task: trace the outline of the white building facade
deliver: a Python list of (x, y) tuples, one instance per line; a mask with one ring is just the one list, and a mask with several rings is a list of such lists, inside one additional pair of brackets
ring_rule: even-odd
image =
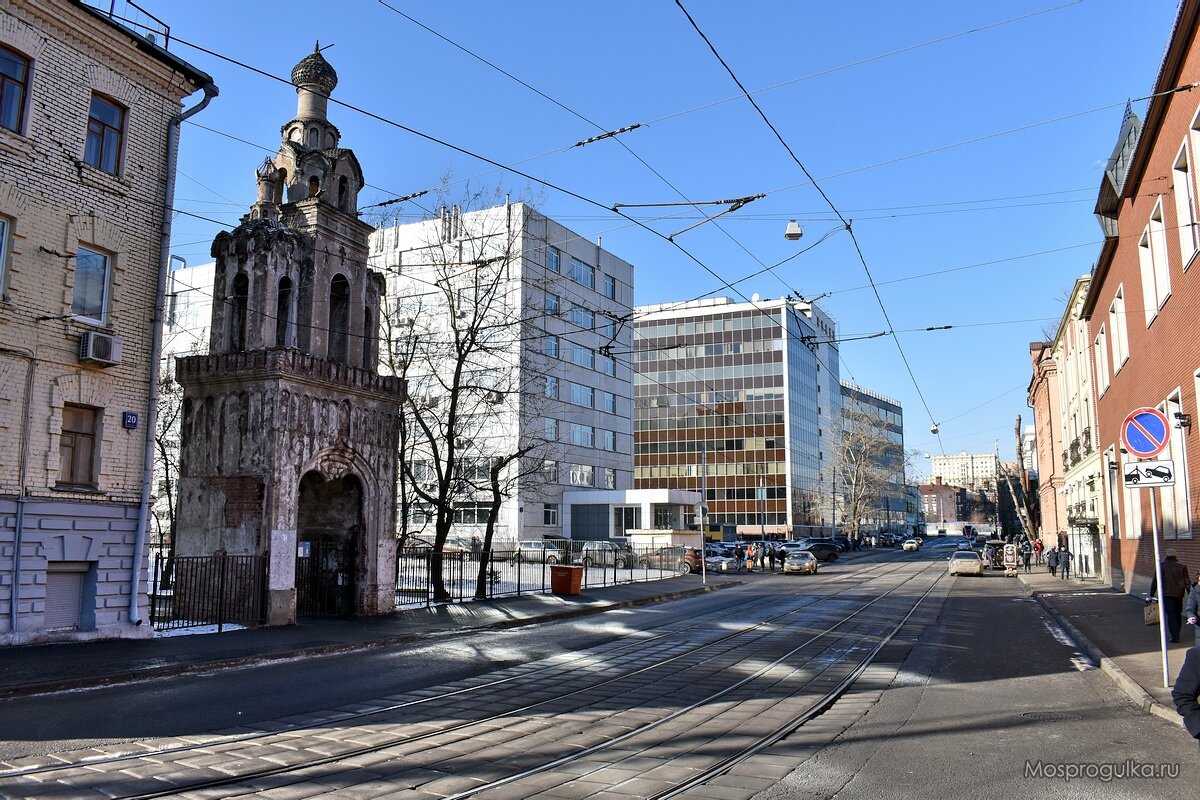
[[(506, 486), (492, 544), (498, 550), (515, 541), (565, 537), (563, 491), (632, 489), (632, 328), (633, 266), (524, 204), (506, 203), (477, 211), (444, 210), (435, 220), (381, 226), (371, 238), (370, 264), (387, 275), (390, 315), (381, 320), (397, 371), (404, 368), (406, 340), (426, 353), (472, 325), (487, 333), (491, 341), (468, 367), (480, 375), (475, 385), (487, 389), (474, 432), (457, 443), (464, 464), (482, 467), (491, 460), (529, 447), (529, 452), (507, 470)], [(411, 359), (406, 376), (414, 401), (446, 408), (444, 374), (455, 359), (433, 357), (422, 367)], [(491, 494), (467, 490), (456, 497), (453, 536), (481, 538)], [(413, 486), (401, 486), (410, 501), (405, 533), (432, 538), (429, 506), (413, 499)], [(429, 454), (418, 450), (404, 454), (416, 483), (429, 468)]]
[(931, 460), (932, 475), (934, 479), (941, 478), (944, 483), (954, 486), (971, 489), (989, 488), (994, 490), (999, 472), (999, 459), (997, 453), (971, 454), (965, 452), (955, 455), (933, 456)]

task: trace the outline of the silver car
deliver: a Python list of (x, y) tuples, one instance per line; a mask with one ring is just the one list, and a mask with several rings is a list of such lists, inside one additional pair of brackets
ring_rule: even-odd
[(532, 563), (558, 564), (563, 560), (563, 552), (557, 547), (551, 543), (540, 541), (521, 541), (511, 560)]

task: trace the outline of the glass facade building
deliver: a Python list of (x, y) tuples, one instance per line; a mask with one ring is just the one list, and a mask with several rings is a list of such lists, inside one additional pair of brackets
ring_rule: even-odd
[(784, 299), (747, 303), (718, 298), (688, 303), (639, 307), (634, 333), (634, 488), (674, 488), (706, 492), (709, 523), (737, 526), (739, 535), (784, 537), (829, 532), (832, 521), (833, 486), (832, 457), (839, 431), (841, 397), (834, 321), (811, 302)]
[[(899, 401), (852, 383), (844, 383), (841, 387), (843, 409), (856, 411), (874, 418), (875, 422), (863, 435), (885, 437), (878, 461), (878, 468), (884, 478), (882, 487), (867, 519), (862, 520), (865, 534), (873, 532), (906, 532), (909, 528), (908, 516), (917, 510), (906, 486), (902, 407)], [(861, 415), (845, 414), (844, 425), (848, 428), (856, 424), (863, 424)]]

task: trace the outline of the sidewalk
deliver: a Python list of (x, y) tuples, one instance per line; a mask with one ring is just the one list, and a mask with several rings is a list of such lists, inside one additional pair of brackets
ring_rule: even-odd
[(384, 647), (415, 640), (458, 635), (464, 631), (505, 628), (594, 614), (614, 609), (675, 599), (737, 585), (746, 581), (746, 576), (709, 574), (705, 586), (697, 574), (656, 581), (588, 589), (581, 596), (527, 595), (485, 602), (440, 605), (377, 617), (303, 619), (293, 626), (253, 628), (212, 634), (175, 636), (135, 640), (106, 640), (11, 647), (0, 650), (0, 699), (161, 678), (167, 676)]
[[(1094, 580), (1065, 580), (1049, 575), (1043, 566), (1040, 571), (1018, 577), (1026, 592), (1036, 599), (1067, 631), (1076, 642), (1119, 686), (1141, 709), (1176, 724), (1182, 724), (1170, 695), (1170, 689), (1163, 687), (1159, 626), (1146, 626), (1143, 620), (1143, 599), (1117, 591)], [(1194, 628), (1184, 624), (1178, 644), (1169, 644), (1168, 676), (1172, 685), (1182, 663), (1186, 650), (1194, 644)]]

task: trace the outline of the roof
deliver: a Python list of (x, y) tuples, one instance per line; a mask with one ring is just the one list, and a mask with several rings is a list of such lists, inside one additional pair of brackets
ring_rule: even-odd
[(197, 88), (208, 85), (216, 86), (211, 76), (171, 53), (148, 38), (125, 26), (107, 14), (86, 4), (81, 0), (68, 0), (71, 4), (100, 21), (107, 26), (129, 38), (137, 49), (161, 62), (182, 75)]

